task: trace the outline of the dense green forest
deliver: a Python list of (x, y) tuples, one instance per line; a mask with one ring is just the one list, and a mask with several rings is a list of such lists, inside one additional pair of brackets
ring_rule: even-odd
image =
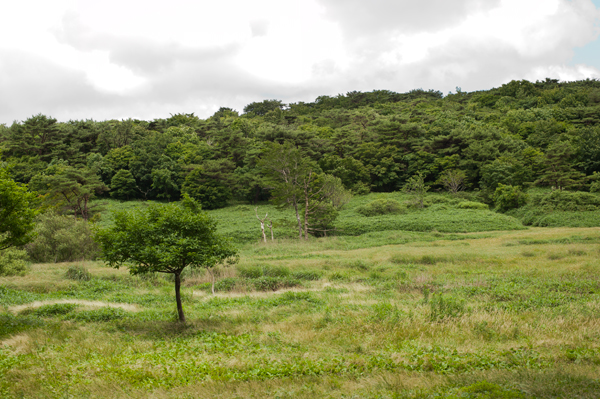
[(0, 125), (0, 148), (3, 165), (8, 167), (13, 178), (84, 219), (90, 218), (88, 201), (94, 197), (109, 197), (125, 200), (141, 199), (178, 200), (186, 193), (200, 201), (205, 209), (224, 207), (233, 200), (254, 203), (267, 200), (274, 195), (273, 179), (269, 179), (265, 154), (284, 148), (293, 149), (314, 176), (336, 176), (346, 189), (356, 194), (398, 191), (414, 176), (421, 176), (431, 191), (452, 189), (448, 181), (453, 179), (455, 188), (478, 192), (481, 201), (491, 203), (498, 188), (507, 186), (525, 188), (534, 185), (596, 192), (595, 176), (600, 170), (600, 80), (566, 82), (547, 79), (538, 82), (513, 81), (491, 90), (466, 93), (459, 90), (445, 96), (439, 91), (417, 89), (406, 93), (379, 90), (318, 97), (314, 102), (284, 104), (277, 99), (247, 104), (242, 113), (223, 107), (206, 120), (191, 114), (172, 114), (169, 118), (147, 121), (131, 119), (102, 121), (82, 120), (59, 122), (50, 116), (39, 114), (10, 126)]

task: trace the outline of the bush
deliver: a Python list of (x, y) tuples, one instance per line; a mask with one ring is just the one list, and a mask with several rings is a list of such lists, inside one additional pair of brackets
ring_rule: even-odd
[(15, 248), (9, 248), (0, 252), (0, 276), (24, 275), (26, 273), (27, 267), (25, 260), (27, 254), (24, 250), (20, 250)]
[(94, 259), (99, 253), (99, 248), (97, 244), (93, 239), (92, 235), (88, 222), (67, 216), (63, 216), (52, 213), (47, 213), (38, 216), (35, 231), (38, 234), (34, 241), (28, 244), (25, 248), (31, 260), (38, 262), (63, 262)]
[(458, 203), (456, 207), (459, 209), (468, 209), (483, 210), (487, 210), (489, 209), (488, 205), (482, 203), (469, 201), (465, 201)]
[(253, 281), (254, 286), (256, 290), (261, 291), (275, 291), (282, 288), (287, 288), (294, 287), (302, 285), (300, 281), (296, 279), (292, 278), (280, 278), (264, 276)]
[(378, 199), (367, 204), (359, 207), (356, 210), (356, 212), (368, 217), (381, 215), (406, 213), (406, 206), (393, 199)]
[(77, 265), (73, 265), (68, 267), (65, 277), (72, 280), (81, 281), (88, 281), (91, 279), (91, 275), (88, 270), (83, 267), (84, 266)]
[(600, 196), (591, 193), (583, 192), (572, 192), (560, 190), (556, 190), (549, 193), (535, 195), (531, 197), (530, 206), (535, 207), (540, 207), (544, 212), (553, 211), (574, 211), (578, 212), (585, 211), (593, 211), (600, 210)]
[(527, 194), (524, 193), (519, 186), (515, 186), (500, 184), (498, 184), (493, 196), (493, 200), (497, 211), (504, 212), (509, 210), (518, 208), (524, 205), (527, 201)]
[(240, 276), (240, 277), (253, 279), (261, 277), (263, 275), (263, 271), (261, 267), (259, 266), (238, 266), (237, 269)]
[(214, 283), (216, 284), (215, 285), (215, 291), (217, 291), (228, 292), (233, 290), (237, 284), (237, 279), (235, 278), (224, 278)]

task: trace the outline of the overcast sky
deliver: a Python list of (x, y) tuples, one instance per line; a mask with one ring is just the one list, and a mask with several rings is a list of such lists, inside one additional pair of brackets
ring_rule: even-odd
[(241, 111), (247, 103), (277, 98), (286, 102), (313, 101), (317, 96), (380, 89), (404, 92), (417, 88), (441, 90), (445, 94), (460, 86), (463, 91), (486, 90), (514, 79), (536, 80), (550, 77), (565, 81), (600, 77), (600, 0), (220, 0), (142, 0), (7, 0), (0, 3), (0, 123), (10, 124), (42, 112), (61, 121), (80, 119), (165, 118), (174, 113), (193, 113), (205, 119), (223, 105)]

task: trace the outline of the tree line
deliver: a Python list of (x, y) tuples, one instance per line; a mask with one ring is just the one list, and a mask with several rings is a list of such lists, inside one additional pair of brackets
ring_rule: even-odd
[[(80, 120), (60, 122), (49, 116), (39, 114), (8, 126), (0, 124), (0, 145), (3, 165), (10, 169), (11, 178), (44, 195), (47, 201), (84, 219), (91, 217), (90, 200), (95, 197), (110, 197), (122, 200), (180, 200), (185, 193), (208, 209), (223, 207), (232, 199), (254, 203), (271, 199), (281, 204), (286, 203), (296, 210), (300, 235), (328, 230), (327, 222), (336, 212), (335, 200), (349, 195), (400, 190), (417, 175), (431, 191), (446, 189), (450, 180), (456, 189), (480, 190), (489, 200), (499, 186), (525, 187), (534, 184), (564, 189), (589, 189), (600, 169), (600, 80), (566, 82), (547, 79), (541, 82), (513, 81), (491, 90), (467, 93), (460, 90), (444, 96), (438, 91), (413, 90), (407, 93), (379, 90), (318, 97), (314, 102), (283, 103), (272, 99), (248, 104), (241, 113), (224, 106), (206, 120), (191, 114), (175, 114), (167, 118), (148, 121), (131, 119), (102, 121)], [(296, 162), (291, 169), (281, 163)]]

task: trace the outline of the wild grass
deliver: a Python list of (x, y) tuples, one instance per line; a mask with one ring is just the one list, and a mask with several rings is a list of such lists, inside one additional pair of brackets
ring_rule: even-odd
[(289, 240), (244, 244), (238, 266), (218, 269), (216, 295), (206, 288), (212, 277), (199, 270), (186, 272), (182, 292), (188, 323), (176, 323), (173, 282), (160, 275), (130, 276), (126, 270), (109, 269), (97, 261), (72, 264), (34, 264), (26, 276), (0, 277), (0, 398), (266, 398), (429, 398), (598, 398), (600, 394), (600, 232), (598, 228), (536, 229), (463, 234), (454, 233), (380, 232), (358, 237), (332, 237), (303, 242)]
[[(374, 193), (367, 195), (354, 197), (341, 211), (336, 221), (334, 230), (328, 233), (331, 236), (346, 237), (380, 233), (387, 235), (388, 231), (401, 231), (405, 234), (411, 232), (452, 233), (460, 233), (525, 229), (520, 221), (513, 217), (489, 211), (487, 205), (472, 201), (465, 201), (471, 197), (466, 194), (462, 196), (452, 196), (444, 194), (431, 194), (426, 198), (424, 210), (411, 206), (410, 195), (398, 192), (394, 193)], [(278, 241), (298, 238), (298, 232), (294, 212), (290, 209), (282, 209), (269, 204), (260, 204), (256, 206), (248, 205), (235, 205), (220, 209), (208, 211), (218, 222), (219, 232), (237, 243), (255, 242), (261, 238), (260, 224), (255, 215), (255, 209), (262, 218), (266, 213), (273, 222), (274, 236)], [(106, 226), (111, 223), (112, 212), (133, 209), (148, 206), (151, 202), (134, 201), (124, 202), (113, 200), (99, 200), (103, 210), (97, 218), (100, 226)], [(402, 212), (365, 213), (364, 208), (374, 203), (394, 203), (402, 208)]]

